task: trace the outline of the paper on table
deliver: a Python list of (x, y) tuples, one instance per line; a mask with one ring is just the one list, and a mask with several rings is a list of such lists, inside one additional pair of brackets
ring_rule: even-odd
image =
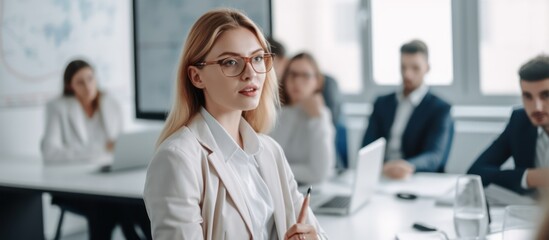
[(438, 198), (450, 192), (456, 186), (457, 175), (432, 173), (416, 173), (409, 179), (397, 181), (395, 180), (382, 179), (378, 187), (377, 191), (382, 193), (393, 194), (400, 193), (402, 192), (415, 194), (421, 197), (434, 198)]

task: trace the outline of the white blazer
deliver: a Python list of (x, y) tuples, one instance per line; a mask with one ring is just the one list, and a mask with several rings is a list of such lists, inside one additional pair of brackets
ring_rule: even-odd
[[(147, 211), (151, 221), (153, 238), (157, 240), (204, 239), (255, 239), (261, 235), (252, 231), (251, 220), (242, 191), (217, 147), (213, 136), (201, 114), (197, 114), (188, 126), (183, 127), (168, 138), (159, 146), (155, 155), (149, 166), (144, 192), (144, 199)], [(258, 163), (260, 172), (272, 196), (274, 205), (274, 220), (279, 239), (283, 239), (287, 229), (296, 223), (296, 219), (303, 200), (303, 195), (298, 191), (296, 182), (280, 146), (271, 138), (262, 134), (258, 134), (261, 143), (263, 147), (256, 159)], [(309, 208), (308, 223), (314, 226), (322, 239), (328, 239)]]
[[(48, 103), (46, 107), (46, 119), (45, 132), (41, 144), (41, 148), (43, 159), (45, 164), (55, 164), (93, 161), (98, 155), (100, 151), (84, 146), (89, 145), (85, 120), (86, 116), (83, 108), (79, 102), (75, 97), (60, 97)], [(99, 102), (99, 111), (104, 128), (108, 138), (114, 141), (122, 130), (123, 123), (122, 112), (120, 107), (114, 98), (106, 94), (102, 93)], [(101, 146), (103, 151), (107, 143), (96, 143), (97, 146)]]

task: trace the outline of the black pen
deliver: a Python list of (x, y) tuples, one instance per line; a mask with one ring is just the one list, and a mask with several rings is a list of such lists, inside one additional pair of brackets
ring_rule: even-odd
[(312, 186), (310, 186), (305, 197), (299, 214), (298, 217), (297, 223), (305, 223), (309, 206), (310, 196), (312, 188)]

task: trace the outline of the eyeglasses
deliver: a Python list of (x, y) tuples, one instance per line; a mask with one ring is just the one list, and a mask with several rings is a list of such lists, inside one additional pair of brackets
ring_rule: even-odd
[(195, 66), (200, 67), (217, 64), (219, 65), (224, 75), (228, 77), (235, 77), (241, 75), (244, 71), (248, 62), (251, 64), (253, 70), (257, 73), (261, 74), (269, 72), (273, 66), (273, 58), (276, 54), (268, 53), (262, 53), (250, 57), (234, 56), (229, 57), (215, 61), (206, 61), (200, 62), (195, 64)]

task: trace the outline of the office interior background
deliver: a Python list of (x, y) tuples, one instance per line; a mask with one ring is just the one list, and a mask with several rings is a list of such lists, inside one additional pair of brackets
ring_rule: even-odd
[[(287, 48), (289, 56), (302, 51), (308, 51), (318, 60), (321, 70), (336, 80), (342, 93), (342, 112), (348, 132), (347, 140), (351, 169), (360, 145), (374, 99), (378, 96), (396, 90), (400, 84), (399, 47), (412, 39), (423, 39), (429, 47), (431, 70), (426, 79), (432, 91), (453, 104), (452, 114), (456, 122), (456, 131), (446, 171), (452, 173), (465, 173), (478, 154), (503, 130), (513, 108), (521, 104), (517, 69), (529, 59), (541, 53), (549, 53), (549, 1), (543, 0), (271, 0), (266, 2), (269, 16), (257, 16), (269, 19), (268, 31)], [(157, 11), (173, 4), (184, 10), (187, 0), (153, 2), (141, 0), (45, 0), (0, 0), (0, 156), (25, 156), (40, 161), (40, 142), (44, 130), (45, 102), (61, 94), (63, 69), (68, 61), (76, 57), (84, 57), (94, 65), (100, 88), (112, 93), (123, 107), (125, 131), (162, 126), (162, 121), (136, 118), (136, 75), (135, 49), (135, 3), (146, 5), (138, 14), (146, 15), (147, 11)], [(44, 200), (45, 235), (51, 237), (54, 233), (59, 210), (50, 205), (45, 194)], [(78, 232), (85, 228), (85, 220), (69, 214), (64, 227), (65, 234)], [(175, 62), (170, 67), (173, 72), (163, 72), (170, 87), (175, 77)], [(248, 0), (228, 0), (222, 4), (232, 5), (247, 4)], [(172, 47), (179, 50), (171, 53), (178, 57), (182, 42), (174, 42)], [(213, 1), (205, 1), (202, 10), (207, 10)], [(140, 56), (147, 56), (145, 48)], [(154, 26), (162, 31), (162, 25)]]

